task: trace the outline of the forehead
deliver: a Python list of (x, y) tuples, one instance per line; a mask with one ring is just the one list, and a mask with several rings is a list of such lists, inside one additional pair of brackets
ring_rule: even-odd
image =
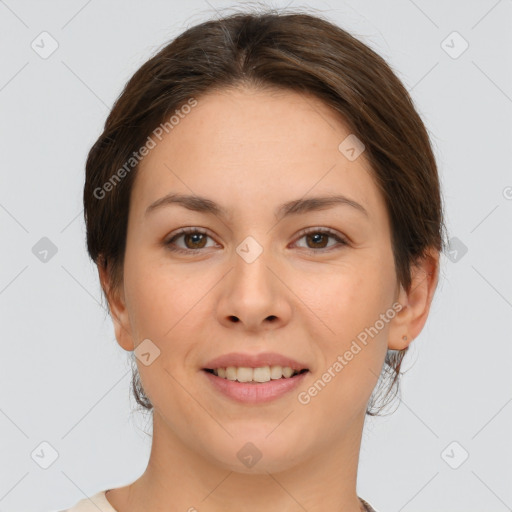
[(164, 136), (141, 162), (132, 194), (133, 207), (142, 208), (172, 190), (211, 197), (227, 206), (236, 199), (247, 204), (282, 204), (283, 198), (294, 199), (309, 194), (330, 194), (335, 189), (368, 206), (368, 210), (385, 208), (374, 182), (364, 152), (352, 162), (341, 152), (338, 146), (352, 134), (341, 115), (312, 95), (286, 90), (260, 90), (243, 88), (214, 91), (197, 98), (197, 104)]

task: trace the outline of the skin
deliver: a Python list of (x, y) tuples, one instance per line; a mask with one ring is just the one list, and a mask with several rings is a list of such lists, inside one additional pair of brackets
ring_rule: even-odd
[[(382, 368), (387, 349), (403, 349), (420, 333), (426, 320), (437, 282), (439, 255), (434, 251), (414, 268), (413, 283), (409, 294), (398, 284), (394, 268), (389, 220), (384, 201), (373, 180), (365, 154), (350, 162), (337, 148), (350, 132), (339, 116), (315, 97), (292, 92), (241, 88), (212, 92), (199, 98), (193, 110), (142, 160), (132, 191), (122, 287), (110, 291), (108, 273), (100, 267), (100, 279), (109, 299), (117, 340), (123, 350), (132, 351), (145, 339), (151, 339), (161, 353), (148, 367), (137, 360), (143, 386), (154, 407), (153, 442), (148, 468), (136, 482), (108, 492), (108, 500), (118, 512), (166, 511), (173, 510), (276, 512), (333, 510), (355, 512), (361, 509), (356, 492), (357, 467), (366, 407)], [(272, 350), (306, 363), (310, 371), (299, 388), (268, 404), (239, 404), (217, 393), (201, 371), (208, 359), (234, 351), (253, 353)], [(397, 300), (404, 308), (307, 404), (301, 404), (296, 396), (310, 387), (351, 345), (356, 336), (378, 320)], [(275, 220), (274, 209), (288, 200), (341, 193), (364, 206), (368, 216), (345, 204)], [(170, 192), (206, 196), (230, 212), (227, 218), (170, 204), (145, 216), (147, 206)], [(189, 251), (188, 255), (172, 252), (165, 244), (182, 226), (207, 229), (207, 239), (182, 236), (173, 245)], [(249, 265), (235, 250), (250, 235), (264, 248), (260, 256)], [(251, 469), (242, 464), (236, 453), (251, 441), (263, 456)], [(299, 234), (305, 228), (332, 228), (349, 243), (341, 246), (334, 238), (312, 238)]]

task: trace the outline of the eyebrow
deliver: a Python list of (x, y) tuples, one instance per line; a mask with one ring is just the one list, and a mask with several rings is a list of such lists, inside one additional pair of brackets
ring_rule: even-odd
[[(290, 215), (301, 214), (313, 211), (324, 210), (337, 205), (346, 205), (352, 207), (366, 216), (369, 217), (367, 210), (360, 204), (353, 200), (343, 195), (333, 195), (329, 196), (324, 196), (293, 200), (285, 203), (278, 207), (273, 215), (279, 220)], [(160, 208), (174, 204), (180, 205), (190, 210), (205, 213), (209, 213), (224, 218), (230, 217), (228, 211), (215, 202), (202, 196), (171, 193), (157, 200), (147, 207), (145, 214), (146, 215)]]

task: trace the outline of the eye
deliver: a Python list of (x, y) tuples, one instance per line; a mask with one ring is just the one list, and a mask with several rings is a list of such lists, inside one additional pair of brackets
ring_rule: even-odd
[[(181, 229), (170, 238), (163, 243), (170, 251), (189, 254), (208, 247), (206, 244), (207, 240), (210, 236), (206, 231), (199, 228), (190, 227)], [(302, 247), (308, 252), (314, 253), (330, 251), (334, 248), (348, 245), (348, 242), (336, 231), (324, 228), (311, 228), (306, 231), (303, 231), (297, 240), (305, 239), (308, 244), (311, 242), (312, 246)], [(184, 247), (177, 246), (177, 240), (183, 239)], [(329, 239), (333, 239), (336, 243), (330, 245), (326, 245)]]
[[(207, 238), (211, 238), (206, 231), (196, 228), (181, 228), (176, 234), (166, 241), (164, 243), (168, 249), (175, 252), (188, 253), (205, 248)], [(175, 242), (182, 237), (186, 247), (176, 247)]]
[[(306, 239), (306, 243), (312, 242), (312, 247), (310, 246), (306, 247), (305, 249), (310, 252), (315, 253), (321, 252), (326, 250), (328, 251), (337, 246), (345, 246), (349, 244), (343, 237), (333, 230), (322, 228), (313, 228), (306, 231), (302, 232), (300, 238), (297, 240)], [(333, 239), (339, 243), (335, 243), (330, 246), (325, 246), (329, 238)]]

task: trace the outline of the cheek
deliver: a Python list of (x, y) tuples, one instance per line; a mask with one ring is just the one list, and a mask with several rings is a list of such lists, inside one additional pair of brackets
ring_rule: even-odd
[(360, 330), (372, 324), (391, 306), (394, 281), (385, 276), (392, 274), (391, 269), (385, 268), (382, 263), (374, 262), (370, 260), (365, 262), (361, 259), (359, 264), (339, 266), (335, 267), (329, 274), (320, 276), (315, 280), (308, 280), (307, 284), (302, 283), (300, 295), (304, 302), (315, 314), (318, 321), (323, 321), (322, 329), (329, 338), (339, 340), (346, 340), (357, 335)]
[[(324, 417), (339, 418), (333, 424), (332, 429), (342, 429), (364, 410), (378, 380), (387, 348), (387, 339), (389, 323), (393, 316), (392, 304), (394, 280), (386, 277), (386, 269), (378, 265), (369, 265), (359, 269), (354, 268), (349, 272), (338, 272), (318, 288), (323, 292), (316, 295), (316, 304), (312, 307), (325, 324), (318, 332), (325, 332), (323, 336), (316, 335), (313, 340), (321, 354), (322, 363), (317, 370), (315, 378), (305, 390), (299, 403), (304, 404), (311, 417)], [(387, 322), (383, 320), (381, 315), (385, 315)]]
[(150, 365), (146, 366), (141, 361), (137, 361), (139, 372), (143, 387), (154, 405), (166, 403), (180, 403), (179, 407), (185, 409), (190, 406), (180, 392), (179, 382), (185, 382), (196, 358), (192, 357), (202, 336), (201, 320), (211, 315), (212, 305), (207, 295), (209, 290), (213, 288), (219, 277), (207, 272), (201, 272), (199, 276), (197, 271), (193, 274), (183, 265), (178, 268), (161, 259), (156, 259), (140, 250), (139, 254), (132, 252), (131, 259), (126, 262), (125, 286), (131, 326), (137, 344), (146, 339), (150, 340), (156, 345), (158, 356)]
[[(329, 409), (332, 404), (345, 404), (346, 412), (350, 410), (355, 413), (362, 404), (366, 404), (380, 374), (387, 348), (389, 321), (394, 317), (392, 307), (395, 282), (393, 261), (382, 253), (381, 257), (369, 257), (364, 260), (361, 254), (351, 266), (337, 267), (331, 275), (317, 283), (317, 287), (310, 287), (308, 305), (322, 321), (318, 331), (326, 334), (315, 336), (315, 343), (322, 354), (322, 364), (318, 370), (320, 381), (317, 387), (321, 392), (322, 397), (315, 401), (316, 407)], [(312, 389), (313, 394), (318, 390)]]
[(125, 263), (127, 270), (125, 274), (125, 288), (131, 326), (136, 345), (148, 338), (157, 346), (153, 349), (151, 364), (145, 364), (143, 360), (136, 360), (143, 389), (155, 407), (164, 404), (173, 404), (185, 412), (190, 405), (183, 399), (179, 384), (185, 377), (186, 369), (183, 363), (187, 361), (187, 355), (193, 347), (194, 319), (194, 306), (201, 297), (201, 291), (198, 286), (191, 286), (185, 273), (171, 272), (169, 268), (154, 261), (144, 260), (144, 255), (133, 254), (130, 262)]
[(173, 269), (164, 261), (152, 258), (142, 251), (138, 253), (132, 252), (130, 258), (125, 263), (125, 287), (131, 325), (139, 339), (149, 338), (162, 341), (167, 338), (172, 336), (173, 331), (183, 328), (181, 323), (204, 293), (208, 285), (200, 286), (187, 275), (186, 269)]

